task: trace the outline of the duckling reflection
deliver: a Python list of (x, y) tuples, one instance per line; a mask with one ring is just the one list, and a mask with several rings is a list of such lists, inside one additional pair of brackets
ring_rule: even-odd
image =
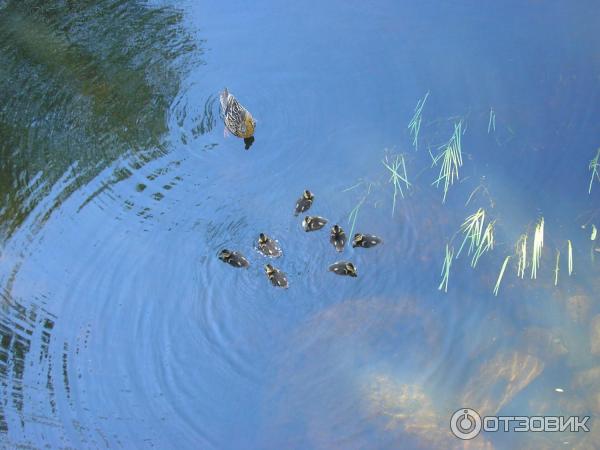
[(288, 288), (288, 282), (286, 274), (278, 269), (274, 268), (271, 264), (266, 264), (264, 267), (266, 275), (273, 286), (278, 287), (284, 288)]
[(329, 266), (329, 271), (330, 271), (338, 275), (354, 277), (357, 277), (357, 271), (353, 263), (345, 261), (339, 261)]
[(330, 241), (337, 251), (342, 252), (346, 242), (346, 236), (344, 230), (337, 224), (332, 227), (330, 235)]
[(228, 92), (226, 87), (220, 95), (221, 111), (226, 128), (234, 135), (244, 139), (245, 149), (248, 150), (254, 141), (254, 134), (256, 122), (250, 112), (244, 108), (234, 96)]
[(223, 249), (218, 255), (219, 259), (228, 264), (234, 267), (239, 268), (248, 268), (249, 264), (248, 260), (240, 253), (235, 251), (231, 251), (227, 249)]
[(374, 235), (357, 233), (353, 238), (352, 247), (355, 248), (355, 247), (370, 248), (382, 243), (382, 239)]
[(328, 220), (319, 216), (306, 216), (302, 223), (303, 230), (307, 232), (319, 230), (325, 226)]
[(314, 195), (308, 190), (304, 190), (302, 197), (297, 200), (295, 208), (295, 216), (308, 210), (311, 206), (314, 199)]
[(260, 233), (257, 246), (259, 251), (266, 256), (271, 257), (278, 257), (282, 255), (282, 251), (277, 241), (271, 238), (263, 233)]

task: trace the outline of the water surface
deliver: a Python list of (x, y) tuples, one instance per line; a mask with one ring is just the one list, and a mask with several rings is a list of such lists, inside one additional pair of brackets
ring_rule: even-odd
[[(591, 223), (600, 226), (597, 183), (588, 195), (589, 163), (599, 146), (600, 64), (597, 33), (600, 17), (596, 2), (512, 1), (491, 5), (475, 2), (319, 2), (288, 4), (260, 1), (214, 5), (204, 2), (134, 1), (56, 2), (0, 1), (0, 379), (0, 438), (7, 447), (60, 448), (463, 448), (447, 427), (451, 414), (463, 406), (489, 415), (596, 415), (600, 410), (600, 308), (596, 243), (590, 241)], [(349, 213), (359, 204), (355, 230), (380, 235), (385, 244), (369, 250), (347, 248), (340, 257), (329, 243), (327, 231), (304, 233), (292, 213), (295, 200), (307, 187), (316, 194), (313, 211), (350, 231)], [(459, 225), (481, 206), (496, 223), (496, 247), (472, 269), (466, 254), (453, 261), (447, 294), (438, 290), (445, 246), (460, 247)], [(600, 428), (584, 434), (484, 434), (471, 443), (474, 448), (595, 448)], [(246, 152), (240, 140), (224, 137), (218, 110), (218, 91), (227, 86), (254, 115), (258, 121), (255, 144)], [(464, 164), (445, 201), (433, 183), (440, 171), (431, 161), (462, 119)], [(516, 278), (515, 242), (544, 216), (546, 235), (538, 279)], [(273, 263), (289, 274), (289, 290), (272, 289), (262, 270), (266, 261), (252, 246), (260, 231), (279, 239), (285, 255)], [(403, 153), (411, 186), (392, 212), (393, 188), (381, 159)], [(215, 257), (225, 247), (245, 252), (252, 266), (236, 271)], [(407, 127), (417, 103), (428, 92), (416, 151)], [(341, 257), (357, 265), (359, 278), (336, 277), (325, 268)], [(497, 297), (491, 293), (506, 255), (513, 255)], [(573, 243), (574, 272), (569, 278), (566, 264), (567, 239)], [(562, 252), (558, 286), (554, 286), (556, 250)], [(491, 108), (496, 128), (488, 129)]]

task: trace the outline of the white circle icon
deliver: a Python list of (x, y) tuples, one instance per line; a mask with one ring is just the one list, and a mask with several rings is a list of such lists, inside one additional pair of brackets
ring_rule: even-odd
[(475, 410), (468, 408), (463, 408), (456, 411), (452, 416), (450, 422), (450, 427), (453, 434), (460, 439), (465, 440), (469, 440), (475, 438), (480, 433), (482, 425), (481, 417)]

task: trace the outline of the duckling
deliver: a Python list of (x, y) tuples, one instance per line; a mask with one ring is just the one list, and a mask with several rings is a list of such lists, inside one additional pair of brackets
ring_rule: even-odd
[(330, 271), (338, 275), (348, 276), (353, 277), (357, 277), (357, 271), (353, 263), (345, 261), (339, 261), (329, 266), (329, 271)]
[(227, 249), (224, 249), (219, 253), (218, 258), (224, 262), (229, 264), (234, 267), (239, 268), (246, 268), (250, 265), (248, 261), (240, 252), (231, 251)]
[(328, 220), (319, 216), (306, 216), (302, 223), (303, 230), (307, 232), (311, 231), (315, 231), (320, 229), (324, 227)]
[(354, 236), (352, 244), (352, 248), (357, 247), (368, 248), (373, 247), (383, 242), (382, 239), (374, 235), (357, 233)]
[(228, 92), (227, 87), (220, 94), (221, 112), (226, 128), (234, 135), (244, 139), (245, 149), (248, 150), (254, 141), (254, 135), (256, 124), (255, 120), (249, 111), (244, 108), (233, 95)]
[(342, 252), (346, 242), (346, 236), (344, 230), (340, 226), (336, 224), (331, 228), (330, 239), (331, 244), (335, 247), (338, 252)]
[(297, 216), (301, 213), (307, 211), (311, 206), (314, 200), (314, 196), (309, 190), (305, 190), (301, 198), (299, 198), (296, 204), (295, 209), (295, 216)]
[(282, 255), (282, 251), (277, 241), (269, 237), (263, 233), (260, 233), (258, 240), (258, 250), (266, 256), (273, 257), (278, 257)]
[(266, 275), (273, 286), (277, 287), (288, 288), (288, 282), (286, 274), (278, 269), (274, 268), (271, 264), (266, 264), (264, 267)]

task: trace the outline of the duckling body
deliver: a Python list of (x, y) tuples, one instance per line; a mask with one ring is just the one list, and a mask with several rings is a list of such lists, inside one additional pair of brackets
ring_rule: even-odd
[(346, 236), (344, 230), (337, 224), (332, 227), (330, 235), (330, 241), (337, 251), (342, 252), (346, 242)]
[(225, 88), (220, 95), (221, 111), (225, 125), (232, 134), (238, 137), (243, 138), (246, 145), (246, 149), (248, 149), (254, 140), (253, 136), (255, 131), (256, 122), (250, 112), (240, 104), (238, 100)]
[(266, 264), (264, 267), (266, 275), (273, 286), (278, 287), (284, 288), (288, 288), (288, 282), (286, 274), (278, 269), (274, 268), (271, 264)]
[(266, 256), (271, 257), (280, 257), (282, 254), (282, 250), (277, 241), (271, 238), (263, 233), (260, 233), (258, 240), (257, 247), (260, 252)]
[(231, 251), (227, 249), (223, 249), (218, 255), (219, 259), (228, 264), (234, 267), (239, 268), (246, 268), (250, 265), (248, 261), (240, 252)]
[(328, 220), (319, 216), (307, 216), (303, 219), (302, 226), (306, 232), (319, 230), (325, 226)]
[(329, 266), (329, 271), (330, 271), (338, 275), (354, 277), (357, 277), (357, 271), (353, 263), (346, 261), (339, 261)]
[(311, 206), (314, 199), (314, 195), (308, 190), (304, 190), (302, 197), (300, 197), (296, 203), (295, 210), (295, 216), (308, 210)]
[(352, 247), (356, 247), (369, 248), (373, 247), (383, 242), (382, 239), (374, 235), (357, 233), (354, 236), (352, 244)]

